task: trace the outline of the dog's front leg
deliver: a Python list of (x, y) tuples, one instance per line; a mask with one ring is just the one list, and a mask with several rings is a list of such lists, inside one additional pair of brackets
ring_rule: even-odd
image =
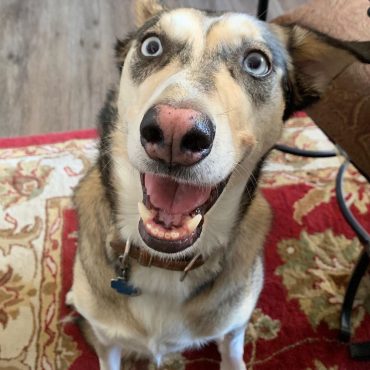
[(122, 351), (122, 347), (116, 344), (111, 342), (102, 331), (95, 327), (95, 328), (88, 322), (85, 319), (84, 324), (86, 325), (82, 328), (86, 338), (90, 344), (94, 347), (99, 360), (99, 366), (100, 370), (121, 370)]
[(100, 370), (120, 370), (121, 368), (121, 361), (122, 349), (116, 346), (108, 347), (99, 346), (99, 348), (96, 348), (99, 359), (99, 364)]
[(221, 355), (221, 363), (220, 370), (246, 370), (246, 366), (243, 359), (244, 347), (244, 343), (245, 327), (241, 327), (225, 335), (222, 339), (218, 341), (218, 348)]

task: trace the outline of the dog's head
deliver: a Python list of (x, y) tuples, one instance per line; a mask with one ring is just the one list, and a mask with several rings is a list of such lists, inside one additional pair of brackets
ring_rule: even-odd
[(115, 122), (103, 131), (103, 157), (109, 155), (108, 161), (103, 161), (103, 170), (110, 166), (110, 185), (115, 197), (116, 216), (122, 235), (157, 253), (167, 253), (173, 256), (202, 247), (204, 252), (213, 245), (226, 242), (238, 216), (242, 195), (254, 169), (279, 138), (284, 119), (292, 112), (316, 101), (333, 78), (356, 59), (370, 62), (369, 43), (342, 42), (297, 26), (282, 27), (265, 23), (245, 14), (208, 12), (192, 9), (167, 10), (154, 0), (138, 0), (136, 4), (138, 24), (138, 30), (116, 45), (117, 61), (121, 74)]

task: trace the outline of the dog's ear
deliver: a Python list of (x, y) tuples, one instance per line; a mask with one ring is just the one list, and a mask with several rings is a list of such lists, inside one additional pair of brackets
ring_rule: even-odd
[[(160, 0), (135, 0), (135, 9), (136, 23), (137, 27), (141, 27), (147, 20), (153, 17), (161, 12), (165, 9)], [(125, 60), (131, 45), (132, 40), (134, 37), (133, 33), (126, 38), (122, 40), (117, 40), (115, 48), (116, 56), (116, 63), (119, 71), (121, 71)]]
[(287, 109), (286, 116), (293, 112), (304, 108), (310, 105), (319, 99), (329, 84), (334, 79), (351, 64), (357, 60), (366, 63), (370, 63), (370, 42), (343, 41), (330, 37), (319, 32), (296, 25), (282, 26), (278, 33), (283, 42), (286, 46), (291, 60), (290, 65), (288, 65), (288, 78), (286, 82), (287, 95)]
[(161, 1), (159, 0), (136, 0), (135, 4), (135, 8), (136, 22), (137, 27), (141, 27), (148, 19), (154, 16), (164, 10), (164, 6), (163, 6)]

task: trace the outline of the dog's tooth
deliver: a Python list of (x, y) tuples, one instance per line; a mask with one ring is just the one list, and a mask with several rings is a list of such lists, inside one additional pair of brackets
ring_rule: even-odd
[(174, 239), (178, 239), (180, 234), (177, 232), (173, 231), (172, 233), (171, 231), (171, 238)]
[(171, 240), (171, 233), (170, 232), (166, 232), (164, 235), (165, 238), (169, 240), (170, 238)]
[(154, 227), (152, 230), (152, 234), (155, 236), (157, 236), (159, 232), (158, 228)]
[(197, 227), (201, 221), (202, 219), (202, 215), (200, 214), (198, 214), (191, 219), (187, 221), (186, 225), (189, 231), (189, 233), (192, 233)]
[(158, 235), (160, 238), (163, 238), (165, 234), (164, 232), (159, 230)]
[(138, 209), (140, 216), (142, 219), (144, 223), (147, 223), (151, 218), (152, 220), (152, 212), (146, 208), (146, 206), (141, 202), (139, 202), (138, 205)]

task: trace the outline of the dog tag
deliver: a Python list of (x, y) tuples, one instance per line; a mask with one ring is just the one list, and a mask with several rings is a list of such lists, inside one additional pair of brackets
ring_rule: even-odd
[(141, 293), (140, 289), (136, 288), (130, 284), (122, 277), (117, 277), (116, 279), (112, 279), (111, 282), (111, 288), (115, 289), (118, 293), (125, 295), (132, 296), (137, 296), (141, 294)]
[(141, 290), (128, 283), (129, 279), (130, 265), (129, 260), (130, 242), (128, 238), (125, 248), (124, 254), (119, 257), (119, 263), (121, 266), (120, 276), (116, 278), (111, 280), (111, 288), (115, 289), (118, 293), (129, 296), (134, 297), (132, 296), (137, 296), (141, 294)]

